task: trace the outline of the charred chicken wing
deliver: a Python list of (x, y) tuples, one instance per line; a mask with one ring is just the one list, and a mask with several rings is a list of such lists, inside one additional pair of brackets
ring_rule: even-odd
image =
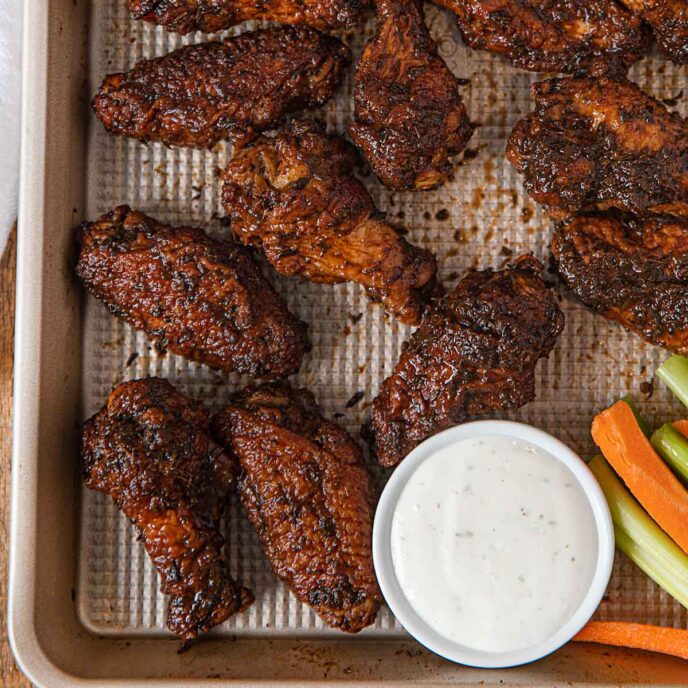
[(457, 285), (456, 289), (425, 314), (420, 328), (414, 333), (390, 377), (386, 379), (373, 403), (371, 427), (366, 429), (373, 450), (382, 466), (394, 466), (425, 438), (474, 416), (522, 406), (534, 398), (534, 372), (537, 361), (550, 353), (563, 327), (564, 319), (553, 294), (539, 277), (542, 267), (532, 256), (523, 256), (510, 268), (497, 272), (487, 270), (470, 273)]
[(338, 29), (352, 28), (358, 23), (362, 10), (368, 6), (367, 0), (262, 0), (258, 3), (254, 0), (128, 0), (133, 17), (164, 26), (169, 30), (184, 34), (193, 31), (216, 32), (250, 20), (267, 20), (282, 24), (303, 24), (326, 32)]
[(688, 216), (688, 124), (680, 115), (669, 112), (662, 103), (644, 93), (633, 82), (603, 79), (554, 79), (535, 84), (532, 89), (535, 105), (534, 111), (516, 125), (507, 144), (507, 157), (523, 176), (526, 190), (557, 219), (582, 211), (614, 208), (642, 215), (650, 213)]
[(631, 65), (642, 57), (648, 50), (651, 38), (649, 31), (642, 21), (614, 0), (434, 0), (457, 14), (459, 28), (467, 45), (475, 49), (486, 50), (503, 56), (516, 66), (527, 70), (572, 73), (581, 72), (596, 76), (606, 73), (625, 73)]
[(223, 541), (218, 525), (227, 494), (234, 481), (234, 466), (225, 454), (209, 442), (209, 413), (199, 402), (186, 398), (165, 380), (149, 378), (120, 384), (111, 394), (105, 407), (84, 424), (82, 443), (83, 477), (87, 487), (110, 495), (117, 506), (134, 525), (161, 579), (161, 592), (171, 595), (167, 620), (168, 628), (186, 640), (208, 630), (251, 604), (254, 599), (250, 591), (233, 581), (221, 552)]
[(320, 106), (332, 96), (350, 60), (349, 50), (339, 40), (305, 27), (284, 26), (245, 33), (222, 41), (186, 46), (162, 57), (141, 61), (130, 72), (108, 75), (91, 103), (95, 113), (109, 132), (146, 141), (160, 141), (170, 146), (187, 146), (197, 148), (210, 148), (221, 140), (231, 140), (238, 146), (250, 141), (261, 131), (275, 127), (288, 112)]
[(644, 219), (618, 214), (588, 214), (575, 217), (558, 224), (553, 238), (552, 251), (563, 279), (580, 299), (609, 319), (616, 321), (653, 344), (665, 347), (680, 354), (688, 355), (688, 221), (654, 217)]
[(357, 632), (374, 622), (381, 598), (373, 568), (371, 547), (373, 506), (373, 488), (358, 445), (343, 429), (322, 417), (312, 394), (306, 390), (294, 390), (282, 383), (247, 389), (233, 396), (228, 406), (213, 419), (213, 435), (236, 461), (239, 474), (238, 489), (242, 503), (262, 542), (264, 551), (277, 576), (286, 583), (301, 601), (311, 606), (328, 625), (349, 632)]
[(355, 152), (342, 137), (326, 134), (323, 125), (313, 119), (294, 120), (274, 138), (262, 138), (237, 152), (224, 172), (223, 205), (230, 218), (233, 232), (243, 243), (262, 248), (271, 264), (279, 273), (291, 276), (300, 275), (314, 282), (337, 283), (351, 280), (364, 286), (373, 301), (381, 301), (386, 309), (404, 323), (417, 324), (428, 297), (437, 293), (435, 257), (428, 251), (412, 246), (383, 219), (363, 185), (351, 172), (357, 158)]
[(375, 173), (385, 186), (395, 190), (432, 189), (442, 184), (452, 169), (450, 157), (461, 152), (474, 131), (458, 90), (459, 83), (437, 52), (437, 47), (425, 24), (421, 0), (376, 0), (377, 28), (374, 38), (365, 47), (356, 75), (354, 98), (354, 122), (350, 129), (353, 140), (363, 152)]
[(212, 239), (198, 228), (168, 226), (122, 205), (93, 223), (85, 223), (79, 229), (80, 252), (76, 272), (89, 292), (106, 305), (112, 313), (146, 334), (174, 353), (215, 368), (266, 378), (282, 377), (297, 372), (308, 345), (305, 325), (294, 317), (266, 279), (245, 248), (237, 244)]
[(621, 2), (651, 26), (654, 31), (660, 49), (673, 61), (678, 64), (688, 64), (688, 0), (621, 0)]

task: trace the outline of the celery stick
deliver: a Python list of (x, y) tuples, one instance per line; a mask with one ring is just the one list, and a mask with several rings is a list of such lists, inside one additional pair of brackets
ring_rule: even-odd
[[(673, 541), (648, 515), (616, 476), (613, 470), (602, 456), (596, 456), (589, 465), (605, 494), (616, 529), (623, 532), (627, 537), (621, 541), (631, 540), (636, 546), (623, 549), (617, 535), (617, 544), (633, 561), (682, 604), (688, 607), (688, 556)], [(642, 551), (644, 555), (638, 555), (638, 551)]]
[(674, 394), (684, 405), (688, 407), (688, 358), (677, 355), (673, 355), (657, 369), (657, 375), (671, 390)]
[(651, 442), (654, 448), (672, 469), (684, 482), (688, 482), (688, 440), (671, 425), (667, 423), (655, 432), (651, 438)]
[(659, 561), (655, 560), (652, 553), (641, 546), (619, 527), (615, 525), (615, 538), (617, 547), (662, 588), (684, 607), (688, 608), (688, 587), (676, 579), (671, 571), (663, 566)]
[(646, 436), (646, 437), (650, 438), (652, 432), (651, 430), (632, 401), (630, 396), (626, 395), (621, 400), (625, 402), (631, 409), (638, 424), (641, 430)]

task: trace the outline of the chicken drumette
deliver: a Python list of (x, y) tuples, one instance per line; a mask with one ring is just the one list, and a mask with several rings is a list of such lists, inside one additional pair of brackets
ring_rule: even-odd
[(383, 218), (363, 185), (351, 172), (357, 158), (353, 149), (342, 137), (326, 134), (323, 124), (311, 119), (293, 121), (273, 138), (262, 137), (254, 143), (238, 151), (224, 172), (223, 205), (231, 220), (232, 231), (243, 243), (261, 248), (274, 268), (281, 274), (292, 276), (300, 275), (314, 282), (331, 283), (354, 281), (364, 286), (373, 301), (381, 301), (386, 310), (405, 323), (417, 323), (428, 298), (437, 292), (435, 257), (429, 252), (410, 244)]
[(126, 206), (121, 206), (92, 223), (85, 223), (77, 230), (80, 249), (76, 272), (89, 292), (104, 303), (112, 313), (157, 341), (163, 348), (211, 367), (266, 378), (283, 377), (298, 371), (305, 351), (309, 349), (305, 325), (293, 316), (242, 245), (212, 239), (198, 228), (166, 226)]
[(283, 384), (271, 384), (245, 390), (233, 396), (228, 406), (213, 419), (213, 435), (235, 459), (239, 474), (238, 489), (242, 503), (262, 542), (264, 551), (277, 576), (286, 583), (301, 601), (311, 606), (328, 625), (349, 632), (357, 632), (374, 622), (381, 599), (373, 568), (372, 551), (373, 488), (359, 446), (343, 429), (322, 417), (312, 394), (306, 390), (295, 390)]
[(109, 132), (146, 141), (160, 141), (168, 145), (210, 148), (220, 140), (231, 140), (238, 146), (256, 137), (258, 132), (275, 127), (288, 112), (320, 106), (332, 96), (350, 60), (350, 53), (342, 41), (305, 27), (284, 26), (244, 33), (226, 40), (186, 46), (159, 58), (140, 61), (130, 72), (108, 75), (91, 103), (95, 113)]
[(688, 221), (655, 217), (639, 219), (634, 216), (613, 213), (578, 215), (557, 225), (552, 244), (552, 251), (562, 278), (579, 298), (607, 318), (616, 321), (653, 344), (665, 347), (682, 355), (688, 354)]
[(323, 31), (352, 28), (358, 23), (362, 10), (368, 7), (368, 0), (262, 0), (258, 3), (254, 0), (128, 0), (133, 17), (164, 26), (169, 30), (184, 34), (193, 31), (216, 32), (249, 20), (267, 20), (282, 24), (304, 24)]
[(112, 392), (105, 407), (84, 424), (82, 443), (83, 477), (87, 487), (110, 495), (117, 506), (134, 525), (161, 579), (161, 591), (171, 596), (166, 623), (170, 630), (187, 640), (208, 630), (251, 604), (254, 599), (250, 591), (233, 581), (221, 552), (223, 539), (219, 531), (219, 521), (226, 498), (235, 481), (234, 466), (224, 452), (211, 444), (208, 437), (209, 413), (199, 402), (185, 397), (165, 380), (149, 378), (121, 384)]
[(366, 46), (356, 73), (354, 97), (354, 122), (351, 128), (352, 138), (365, 155), (378, 178), (388, 187), (396, 190), (429, 189), (442, 185), (452, 168), (450, 157), (461, 152), (474, 131), (458, 90), (459, 83), (437, 52), (437, 47), (425, 24), (421, 0), (376, 0), (377, 24), (376, 35)]
[(470, 47), (496, 53), (510, 60), (515, 66), (533, 71), (548, 71), (570, 73), (586, 73), (593, 76), (609, 73), (625, 73), (630, 66), (644, 55), (650, 46), (651, 34), (642, 21), (614, 0), (434, 0), (456, 13), (459, 27), (465, 41)]
[(688, 60), (688, 0), (619, 0), (651, 26), (654, 31), (660, 49), (673, 61), (678, 64), (686, 64)]
[(558, 220), (581, 211), (615, 209), (643, 215), (649, 213), (688, 216), (688, 124), (679, 114), (669, 112), (662, 103), (644, 93), (637, 85), (625, 80), (563, 78), (533, 84), (534, 111), (515, 125), (507, 146), (507, 157), (523, 176), (526, 190)]
[(382, 467), (394, 466), (425, 438), (474, 416), (522, 406), (534, 398), (534, 372), (537, 361), (550, 353), (563, 327), (564, 319), (553, 294), (539, 277), (542, 267), (532, 256), (522, 256), (508, 269), (498, 272), (487, 270), (469, 273), (454, 290), (424, 315), (420, 328), (414, 333), (390, 377), (385, 380), (380, 392), (373, 402), (371, 426), (364, 430), (371, 442), (371, 447)]

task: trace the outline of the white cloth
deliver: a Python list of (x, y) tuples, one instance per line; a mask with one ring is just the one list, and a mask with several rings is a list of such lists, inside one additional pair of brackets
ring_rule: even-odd
[(23, 8), (23, 0), (0, 0), (0, 133), (3, 143), (0, 159), (0, 258), (3, 254), (10, 231), (16, 218), (19, 168), (20, 105), (21, 65), (21, 23)]

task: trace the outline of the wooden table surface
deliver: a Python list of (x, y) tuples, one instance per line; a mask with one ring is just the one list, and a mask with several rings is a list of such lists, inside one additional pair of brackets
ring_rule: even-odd
[(10, 461), (11, 449), (11, 424), (13, 352), (15, 268), (16, 250), (16, 238), (14, 233), (8, 246), (0, 260), (0, 617), (2, 624), (0, 639), (0, 684), (5, 688), (23, 688), (31, 685), (17, 668), (8, 642), (6, 622), (7, 596), (7, 580), (9, 533)]

